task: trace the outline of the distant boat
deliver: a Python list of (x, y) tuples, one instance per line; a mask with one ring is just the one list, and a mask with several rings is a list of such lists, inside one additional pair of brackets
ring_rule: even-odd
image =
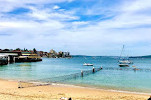
[(129, 67), (129, 64), (133, 64), (133, 62), (129, 60), (129, 57), (122, 57), (122, 56), (124, 49), (125, 46), (123, 45), (122, 51), (120, 56), (120, 60), (117, 62), (119, 62), (119, 66), (122, 67)]
[(93, 66), (93, 64), (88, 63), (84, 63), (83, 66)]
[[(86, 63), (84, 62), (83, 66), (92, 66), (94, 65), (90, 63)], [(84, 59), (88, 59), (84, 56), (83, 55)]]

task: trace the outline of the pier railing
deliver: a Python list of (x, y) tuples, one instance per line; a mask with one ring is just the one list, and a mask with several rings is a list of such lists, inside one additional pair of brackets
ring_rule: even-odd
[(18, 84), (18, 88), (35, 87), (33, 86), (51, 85), (53, 83), (64, 83), (66, 81), (73, 79), (82, 78), (88, 75), (93, 74), (103, 69), (101, 68), (103, 67), (98, 68), (94, 68), (93, 66), (92, 70), (88, 70), (82, 71), (81, 72), (72, 74), (66, 75), (56, 77), (41, 79), (37, 80), (25, 81), (19, 81)]

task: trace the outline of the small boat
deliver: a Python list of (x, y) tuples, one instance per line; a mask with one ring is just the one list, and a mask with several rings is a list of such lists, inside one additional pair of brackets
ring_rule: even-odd
[(93, 64), (88, 63), (84, 63), (83, 66), (93, 66)]

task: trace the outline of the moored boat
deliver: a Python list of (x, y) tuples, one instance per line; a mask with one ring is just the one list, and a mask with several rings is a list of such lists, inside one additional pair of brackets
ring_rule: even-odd
[(88, 63), (84, 63), (83, 66), (93, 66), (93, 64)]
[(122, 51), (120, 56), (120, 60), (117, 62), (119, 62), (119, 66), (122, 67), (129, 67), (129, 64), (133, 64), (133, 62), (129, 60), (129, 57), (122, 57), (122, 56), (124, 49), (125, 46), (123, 45)]

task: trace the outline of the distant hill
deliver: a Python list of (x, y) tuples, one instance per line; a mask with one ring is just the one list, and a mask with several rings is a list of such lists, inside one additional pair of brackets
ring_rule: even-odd
[(72, 57), (87, 57), (87, 55), (72, 55)]
[[(119, 58), (119, 56), (94, 56), (82, 55), (72, 55), (72, 57), (101, 57), (105, 58), (103, 57), (108, 58)], [(144, 56), (132, 56), (128, 58), (151, 58), (151, 55), (148, 55)]]
[(129, 58), (151, 58), (151, 55), (148, 55), (144, 56), (133, 56)]
[(99, 57), (112, 58), (118, 58), (118, 56), (95, 56), (83, 55), (72, 55), (72, 57)]

